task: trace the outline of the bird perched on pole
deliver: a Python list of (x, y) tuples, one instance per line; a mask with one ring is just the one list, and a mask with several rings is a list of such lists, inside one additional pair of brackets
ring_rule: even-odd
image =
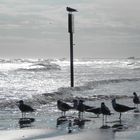
[(112, 102), (113, 109), (117, 112), (121, 113), (120, 114), (119, 119), (121, 123), (121, 115), (124, 111), (125, 112), (135, 109), (135, 107), (131, 107), (124, 105), (116, 103), (116, 99), (113, 99)]
[(66, 7), (66, 10), (69, 12), (79, 12), (77, 10), (70, 7)]
[(140, 104), (140, 100), (136, 93), (137, 92), (133, 92), (134, 97), (133, 98), (134, 108), (136, 104), (137, 106), (137, 110), (138, 108), (138, 104)]
[(24, 104), (24, 102), (25, 101), (21, 100), (17, 102), (18, 104), (18, 106), (20, 110), (22, 113), (22, 118), (26, 116), (24, 115), (29, 112), (34, 112), (36, 110), (31, 107), (31, 106)]

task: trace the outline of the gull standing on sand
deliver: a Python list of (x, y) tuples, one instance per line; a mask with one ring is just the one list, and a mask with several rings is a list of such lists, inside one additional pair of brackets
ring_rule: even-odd
[[(103, 127), (104, 125), (104, 119), (105, 121), (106, 123), (107, 121), (107, 116), (110, 115), (111, 115), (111, 113), (109, 109), (105, 104), (103, 101), (101, 104), (101, 112), (103, 115)], [(105, 120), (104, 118), (105, 115)]]
[(115, 98), (112, 100), (112, 104), (113, 108), (115, 111), (120, 113), (119, 119), (121, 123), (121, 115), (124, 111), (125, 112), (135, 109), (135, 107), (131, 107), (124, 105), (116, 103), (116, 99)]
[(79, 119), (83, 119), (83, 112), (85, 111), (85, 107), (83, 103), (84, 101), (83, 100), (79, 100), (78, 102), (78, 100), (74, 100), (74, 108), (79, 111), (78, 114)]
[(138, 110), (138, 104), (140, 104), (140, 100), (136, 93), (137, 92), (133, 92), (134, 97), (133, 98), (134, 108), (136, 104), (137, 108)]
[(28, 112), (34, 112), (36, 110), (31, 107), (31, 106), (24, 104), (24, 102), (25, 101), (21, 100), (19, 101), (18, 102), (18, 106), (20, 110), (22, 113), (22, 118), (26, 116), (24, 115)]
[(58, 99), (57, 104), (58, 109), (62, 111), (62, 116), (65, 116), (66, 112), (67, 111), (71, 109), (73, 109), (73, 107), (66, 103), (60, 100), (59, 101)]
[(96, 107), (98, 108), (94, 108), (88, 109), (85, 111), (93, 113), (97, 115), (98, 118), (101, 113), (101, 108), (100, 107)]
[(83, 112), (85, 111), (86, 112), (90, 112), (96, 114), (98, 116), (100, 113), (99, 114), (100, 110), (99, 108), (96, 108), (92, 106), (87, 105), (83, 103), (85, 101), (81, 100), (75, 100), (77, 99), (73, 100), (74, 104), (74, 109), (75, 109), (79, 111), (79, 118), (82, 118), (83, 116)]

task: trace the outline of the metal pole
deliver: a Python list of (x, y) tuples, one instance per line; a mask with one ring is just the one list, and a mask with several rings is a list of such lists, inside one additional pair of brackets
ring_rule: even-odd
[(71, 87), (74, 87), (74, 71), (73, 58), (73, 33), (71, 31), (70, 36), (70, 64), (71, 78)]
[(68, 31), (70, 35), (70, 83), (71, 81), (70, 86), (73, 87), (74, 87), (74, 72), (73, 57), (73, 39), (74, 25), (73, 26), (74, 22), (73, 24), (74, 20), (74, 17), (72, 13), (69, 13), (68, 16)]
[(77, 10), (70, 7), (66, 7), (66, 9), (69, 13), (68, 14), (68, 31), (70, 34), (70, 74), (71, 72), (70, 76), (71, 84), (70, 83), (71, 87), (74, 87), (74, 70), (73, 57), (74, 59), (73, 52), (73, 40), (74, 26), (74, 15), (71, 13), (76, 12), (77, 12)]

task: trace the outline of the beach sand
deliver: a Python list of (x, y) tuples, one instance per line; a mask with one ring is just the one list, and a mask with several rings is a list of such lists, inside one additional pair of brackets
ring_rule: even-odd
[(100, 130), (100, 129), (92, 131), (86, 131), (78, 133), (64, 134), (63, 134), (57, 130), (49, 129), (25, 129), (21, 130), (14, 130), (0, 131), (0, 136), (1, 140), (73, 140), (86, 140), (84, 139), (91, 140), (139, 140), (140, 138), (140, 132), (138, 131), (133, 131), (115, 132), (115, 133), (110, 130)]

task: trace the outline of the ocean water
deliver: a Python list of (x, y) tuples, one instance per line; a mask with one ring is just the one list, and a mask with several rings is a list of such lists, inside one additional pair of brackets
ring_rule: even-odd
[[(31, 98), (35, 95), (40, 95), (46, 93), (54, 93), (59, 91), (67, 93), (71, 90), (70, 88), (70, 70), (69, 61), (65, 59), (55, 59), (49, 60), (39, 59), (33, 60), (35, 59), (23, 59), (5, 60), (1, 59), (0, 62), (0, 101), (6, 100), (19, 99), (26, 99)], [(140, 93), (140, 59), (75, 59), (74, 62), (75, 87), (73, 90), (73, 96), (83, 96), (88, 98), (94, 95), (126, 95), (131, 96), (134, 91)]]
[[(4, 129), (15, 128), (17, 124), (14, 124), (21, 115), (16, 105), (16, 101), (22, 99), (34, 106), (39, 110), (36, 116), (39, 116), (38, 123), (46, 119), (42, 117), (46, 108), (46, 106), (44, 110), (44, 105), (47, 105), (48, 110), (44, 113), (48, 112), (52, 115), (59, 112), (56, 108), (56, 100), (62, 98), (60, 99), (69, 100), (75, 98), (83, 98), (87, 100), (104, 100), (109, 99), (116, 96), (120, 98), (132, 98), (134, 90), (140, 96), (140, 59), (98, 59), (89, 58), (85, 59), (74, 59), (74, 67), (75, 87), (70, 89), (70, 67), (69, 60), (65, 59), (19, 59), (7, 60), (1, 59), (0, 62), (0, 118), (0, 129)], [(14, 122), (10, 124), (8, 122), (12, 120)]]

